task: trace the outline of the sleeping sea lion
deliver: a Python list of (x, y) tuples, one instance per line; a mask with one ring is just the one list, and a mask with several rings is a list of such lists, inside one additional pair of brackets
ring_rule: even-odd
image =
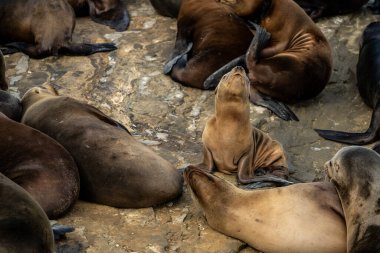
[(81, 184), (80, 197), (86, 200), (110, 206), (125, 208), (137, 208), (148, 207), (161, 204), (178, 197), (182, 192), (182, 178), (180, 172), (173, 167), (170, 163), (139, 142), (135, 140), (124, 126), (109, 117), (94, 107), (65, 96), (58, 96), (55, 90), (50, 85), (48, 89), (43, 87), (36, 87), (29, 90), (22, 98), (23, 110), (22, 122), (47, 134), (63, 145), (72, 155), (79, 169)]
[(380, 252), (380, 159), (380, 155), (371, 149), (355, 146), (342, 148), (325, 166), (329, 177), (335, 186), (339, 195), (342, 204), (346, 222), (347, 230), (347, 253), (359, 253)]
[(0, 26), (0, 44), (3, 44), (1, 51), (5, 54), (21, 51), (33, 58), (43, 58), (52, 55), (87, 55), (99, 52), (111, 51), (117, 49), (113, 43), (90, 44), (80, 43), (72, 43), (71, 39), (75, 24), (75, 17), (73, 9), (66, 0), (2, 0), (0, 3), (0, 23), (7, 24)]
[(360, 94), (365, 104), (374, 109), (373, 110), (371, 120), (369, 127), (364, 133), (353, 133), (327, 130), (315, 129), (316, 132), (322, 137), (326, 139), (348, 144), (363, 145), (373, 142), (379, 139), (380, 135), (380, 21), (369, 23), (365, 29), (362, 36), (356, 74), (357, 74), (357, 86)]
[(346, 253), (346, 228), (342, 208), (337, 194), (333, 184), (328, 182), (306, 183), (301, 183), (283, 187), (249, 191), (241, 189), (220, 178), (194, 166), (189, 166), (184, 173), (184, 178), (194, 197), (199, 203), (210, 227), (224, 234), (243, 241), (261, 252), (282, 253), (286, 252), (297, 253)]

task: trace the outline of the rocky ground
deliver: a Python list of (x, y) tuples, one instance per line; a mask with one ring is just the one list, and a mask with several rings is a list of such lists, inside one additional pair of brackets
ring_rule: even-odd
[[(163, 66), (173, 47), (176, 34), (176, 20), (157, 15), (148, 0), (129, 0), (128, 6), (132, 21), (128, 30), (124, 32), (117, 32), (105, 26), (93, 22), (88, 18), (78, 18), (73, 41), (96, 42), (114, 42), (119, 47), (117, 51), (92, 55), (88, 57), (51, 57), (41, 60), (34, 60), (20, 53), (5, 57), (11, 92), (21, 97), (28, 88), (48, 83), (54, 83), (60, 87), (59, 92), (90, 103), (124, 124), (129, 128), (134, 136), (180, 168), (192, 163), (198, 163), (202, 158), (201, 134), (207, 119), (214, 112), (214, 93), (185, 87), (173, 81), (162, 73)], [(330, 42), (333, 50), (334, 60), (333, 74), (327, 88), (316, 98), (290, 107), (299, 116), (300, 122), (285, 122), (274, 116), (268, 110), (251, 105), (251, 120), (253, 125), (268, 133), (283, 144), (292, 172), (292, 180), (304, 182), (324, 179), (323, 164), (335, 154), (343, 145), (323, 140), (314, 132), (312, 128), (364, 131), (369, 123), (371, 110), (363, 103), (355, 85), (355, 71), (358, 53), (358, 41), (364, 26), (380, 17), (363, 10), (356, 13), (322, 20), (317, 23)], [(114, 253), (131, 252), (218, 252), (222, 253), (237, 252), (257, 252), (240, 241), (227, 237), (215, 231), (208, 226), (199, 207), (194, 204), (188, 192), (185, 188), (183, 196), (178, 200), (159, 207), (140, 209), (120, 209), (79, 201), (67, 215), (58, 222), (75, 226), (76, 231), (68, 236), (68, 241), (82, 252), (110, 252)], [(229, 180), (235, 182), (234, 176), (220, 175)]]

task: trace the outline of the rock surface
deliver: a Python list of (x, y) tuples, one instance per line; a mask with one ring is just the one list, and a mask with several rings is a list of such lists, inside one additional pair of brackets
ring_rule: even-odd
[[(93, 22), (88, 18), (78, 18), (73, 40), (88, 42), (115, 42), (119, 50), (109, 53), (101, 53), (85, 57), (51, 57), (41, 60), (34, 60), (20, 53), (5, 57), (11, 92), (20, 97), (31, 87), (51, 82), (59, 87), (59, 93), (71, 96), (94, 105), (129, 128), (134, 136), (180, 168), (192, 163), (198, 163), (202, 158), (201, 134), (207, 119), (214, 112), (214, 93), (185, 87), (173, 81), (162, 73), (163, 66), (173, 47), (176, 34), (176, 20), (157, 15), (148, 0), (129, 0), (128, 5), (132, 20), (128, 30), (120, 33), (102, 25)], [(321, 180), (324, 176), (323, 166), (343, 145), (321, 139), (312, 128), (364, 131), (370, 122), (371, 109), (365, 106), (357, 90), (355, 77), (359, 38), (365, 25), (380, 18), (364, 9), (353, 14), (323, 19), (317, 23), (330, 42), (333, 50), (334, 66), (332, 77), (326, 89), (316, 98), (291, 107), (299, 118), (300, 122), (285, 122), (274, 116), (268, 110), (251, 105), (251, 120), (253, 125), (268, 133), (283, 144), (292, 172), (292, 180), (305, 182)], [(58, 222), (76, 227), (76, 231), (68, 236), (68, 241), (83, 252), (93, 253), (98, 252), (148, 252), (208, 252), (213, 253), (256, 252), (242, 242), (220, 234), (209, 227), (197, 205), (193, 202), (187, 189), (179, 200), (159, 207), (140, 209), (118, 209), (79, 201), (69, 213)], [(221, 176), (235, 182), (234, 176)]]

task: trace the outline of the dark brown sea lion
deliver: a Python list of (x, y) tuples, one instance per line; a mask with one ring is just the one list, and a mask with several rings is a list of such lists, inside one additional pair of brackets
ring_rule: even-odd
[(250, 103), (249, 99), (250, 85), (249, 81), (242, 67), (235, 67), (232, 71), (226, 74), (221, 80), (217, 87), (215, 99), (215, 114), (207, 122), (204, 130), (202, 136), (204, 151), (204, 158), (203, 163), (199, 166), (209, 171), (216, 169), (227, 174), (236, 173), (239, 183), (250, 183), (268, 175), (272, 175), (284, 178), (288, 177), (288, 167), (285, 155), (281, 144), (276, 141), (271, 139), (268, 135), (251, 125), (250, 120)]
[(380, 252), (380, 155), (371, 149), (355, 146), (342, 148), (325, 166), (328, 174), (335, 186), (340, 197), (344, 212), (347, 228), (347, 252), (352, 253), (359, 253)]
[(343, 143), (361, 145), (367, 144), (378, 140), (380, 136), (380, 21), (369, 24), (365, 29), (362, 36), (358, 62), (357, 65), (357, 86), (360, 94), (364, 102), (373, 109), (371, 121), (369, 127), (365, 133), (353, 133), (327, 130), (315, 129), (316, 132), (323, 138)]
[(150, 2), (156, 11), (161, 15), (170, 17), (175, 18), (177, 18), (182, 1), (183, 0), (150, 0)]
[(314, 20), (316, 20), (322, 17), (335, 15), (339, 15), (349, 13), (359, 9), (369, 1), (367, 0), (334, 0), (330, 1), (326, 0), (293, 0), (299, 5), (303, 8), (308, 15)]
[(3, 44), (1, 51), (5, 54), (21, 51), (33, 58), (43, 58), (52, 55), (87, 55), (99, 52), (111, 51), (117, 49), (113, 43), (89, 44), (71, 42), (72, 33), (75, 26), (75, 16), (72, 8), (66, 0), (2, 0), (0, 3), (0, 23), (5, 24), (0, 27), (0, 44)]
[(247, 191), (236, 187), (230, 183), (197, 167), (189, 166), (184, 173), (185, 181), (193, 193), (193, 197), (198, 201), (204, 213), (208, 223), (212, 228), (224, 234), (242, 240), (261, 252), (282, 253), (287, 252), (296, 253), (341, 253), (346, 252), (346, 229), (341, 205), (334, 186), (330, 182), (302, 183), (283, 187), (259, 190)]
[(215, 1), (203, 0), (183, 0), (178, 17), (177, 26), (177, 35), (174, 50), (164, 69), (164, 74), (170, 74), (172, 79), (185, 85), (201, 89), (205, 89), (203, 84), (206, 78), (215, 71), (227, 63), (246, 52), (252, 39), (253, 35), (248, 27), (234, 12), (229, 6), (223, 5)]
[(6, 68), (5, 70), (5, 63), (3, 55), (0, 50), (0, 89), (5, 90), (9, 89), (8, 88), (8, 83), (6, 79), (5, 72)]
[[(324, 89), (330, 77), (332, 63), (331, 50), (327, 40), (321, 31), (306, 13), (292, 0), (241, 0), (237, 1), (225, 0), (218, 0), (232, 7), (238, 15), (250, 21), (256, 29), (256, 34), (244, 58), (248, 71), (248, 76), (251, 82), (251, 102), (268, 108), (284, 120), (298, 120), (290, 109), (275, 100), (287, 103), (294, 103), (314, 97)], [(209, 77), (205, 82), (205, 86), (210, 87), (215, 86), (220, 77), (232, 67), (228, 64)]]
[(65, 96), (58, 96), (52, 89), (40, 88), (31, 88), (22, 98), (23, 110), (22, 122), (35, 128), (47, 134), (62, 144), (71, 154), (76, 162), (79, 169), (81, 181), (81, 198), (90, 201), (115, 207), (130, 208), (148, 207), (164, 203), (177, 197), (182, 193), (182, 178), (180, 172), (173, 167), (170, 163), (133, 138), (126, 128), (101, 112), (94, 107)]
[(77, 16), (83, 16), (90, 15), (91, 19), (99, 23), (109, 26), (117, 31), (123, 31), (127, 29), (129, 24), (129, 16), (126, 5), (125, 1), (121, 0), (67, 0), (74, 10)]
[(0, 172), (26, 190), (40, 205), (50, 218), (54, 219), (63, 215), (72, 206), (79, 196), (79, 177), (78, 170), (72, 157), (60, 144), (48, 136), (28, 126), (16, 122), (7, 118), (4, 114), (0, 113)]
[[(54, 242), (52, 230), (48, 219), (45, 213), (32, 197), (22, 188), (0, 173), (0, 252), (5, 253), (54, 253)], [(0, 167), (0, 171), (4, 168)]]

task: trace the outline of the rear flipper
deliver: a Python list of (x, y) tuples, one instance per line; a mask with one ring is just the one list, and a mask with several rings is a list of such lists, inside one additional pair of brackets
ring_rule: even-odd
[(180, 62), (182, 63), (180, 64), (185, 66), (187, 61), (187, 56), (188, 54), (191, 50), (193, 46), (193, 44), (194, 43), (190, 42), (186, 45), (188, 46), (182, 50), (180, 49), (179, 48), (178, 52), (174, 52), (169, 61), (165, 64), (163, 73), (167, 75), (172, 71), (173, 66), (177, 64), (179, 62)]
[(63, 238), (65, 238), (67, 232), (68, 233), (72, 232), (76, 229), (74, 227), (58, 224), (56, 223), (51, 226), (53, 231), (54, 237), (55, 240), (59, 240)]
[(60, 55), (82, 56), (90, 55), (95, 53), (102, 52), (107, 52), (112, 51), (117, 49), (117, 48), (114, 43), (108, 43), (90, 44), (82, 43), (84, 44), (75, 43), (71, 43), (66, 46), (63, 46), (57, 50)]
[(245, 61), (245, 54), (241, 56), (236, 58), (231, 61), (216, 71), (212, 74), (204, 81), (203, 88), (206, 89), (211, 89), (215, 88), (218, 84), (221, 78), (227, 73), (237, 66), (241, 66), (245, 68), (247, 72)]
[(279, 187), (286, 186), (294, 184), (293, 182), (289, 181), (279, 177), (274, 176), (270, 176), (266, 175), (267, 176), (260, 176), (250, 179), (250, 182), (244, 183), (244, 185), (240, 186), (240, 188), (245, 189), (256, 189), (266, 187)]
[(256, 105), (264, 107), (270, 110), (276, 115), (282, 119), (287, 121), (292, 120), (299, 121), (298, 117), (296, 116), (288, 106), (283, 103), (279, 101), (276, 101), (269, 97), (265, 96), (261, 94), (251, 86), (250, 99), (251, 102)]
[(246, 64), (248, 67), (249, 63), (247, 62), (252, 61), (256, 63), (258, 62), (260, 57), (260, 53), (262, 50), (268, 43), (271, 37), (271, 34), (267, 32), (264, 28), (254, 23), (251, 23), (254, 28), (255, 28), (256, 32), (254, 37), (250, 45), (246, 54)]

